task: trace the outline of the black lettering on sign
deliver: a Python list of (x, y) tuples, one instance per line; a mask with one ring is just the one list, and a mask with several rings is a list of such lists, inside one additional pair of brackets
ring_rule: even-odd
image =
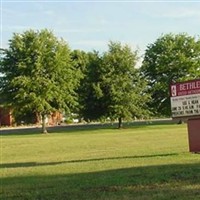
[(177, 107), (172, 107), (172, 111), (177, 111)]
[(192, 100), (191, 103), (194, 104), (198, 104), (199, 103), (198, 100)]
[(200, 112), (200, 110), (194, 110), (194, 114), (199, 114)]
[(182, 104), (183, 105), (187, 105), (187, 101), (183, 101)]

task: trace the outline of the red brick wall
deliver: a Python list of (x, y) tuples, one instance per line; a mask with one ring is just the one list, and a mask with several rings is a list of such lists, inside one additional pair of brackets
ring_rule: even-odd
[[(47, 124), (50, 125), (57, 125), (61, 123), (63, 115), (59, 112), (57, 112), (59, 111), (55, 112), (50, 115), (48, 115), (48, 120), (46, 120)], [(41, 117), (37, 114), (36, 115), (36, 124), (40, 124), (42, 123), (41, 121)]]
[(189, 144), (189, 148), (190, 152), (200, 152), (200, 118), (196, 118), (198, 119), (189, 119), (188, 122), (188, 128)]
[[(8, 109), (0, 108), (0, 126), (12, 126), (12, 125), (14, 121), (14, 120), (11, 113), (10, 109)], [(56, 112), (52, 113), (52, 114), (48, 116), (48, 125), (57, 125), (61, 123), (62, 119), (62, 114), (58, 112)], [(40, 124), (40, 118), (37, 114), (36, 116), (35, 123), (38, 124)]]
[(8, 109), (0, 108), (0, 125), (3, 126), (11, 126), (12, 124), (13, 118), (12, 120), (11, 111)]
[(62, 114), (59, 112), (55, 112), (49, 116), (48, 119), (48, 124), (51, 125), (57, 125), (61, 123), (62, 119)]

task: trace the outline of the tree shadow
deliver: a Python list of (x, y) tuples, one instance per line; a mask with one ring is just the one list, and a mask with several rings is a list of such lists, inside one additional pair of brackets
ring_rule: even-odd
[(41, 131), (42, 129), (38, 127), (20, 127), (20, 128), (18, 127), (14, 128), (16, 127), (12, 127), (10, 128), (1, 128), (0, 131), (0, 135), (2, 136), (6, 136), (21, 135), (29, 135), (41, 133)]
[[(118, 129), (118, 124), (116, 123), (90, 123), (86, 124), (82, 124), (66, 125), (48, 126), (46, 130), (50, 133), (67, 133), (84, 132), (96, 130), (107, 129)], [(22, 135), (41, 134), (43, 128), (39, 127), (21, 127), (19, 128), (9, 128), (3, 129), (5, 128), (0, 128), (0, 135), (3, 136)], [(176, 122), (170, 119), (168, 120), (160, 120), (154, 121), (156, 120), (150, 121), (141, 121), (125, 122), (123, 123), (123, 127), (124, 129), (128, 128), (129, 129), (133, 128), (135, 129), (143, 127), (146, 127), (154, 125), (169, 125), (176, 124)]]
[(24, 199), (39, 200), (80, 200), (113, 200), (128, 199), (133, 200), (159, 199), (163, 200), (166, 199), (186, 200), (191, 199), (196, 200), (200, 198), (200, 164), (199, 163), (187, 164), (177, 164), (153, 166), (147, 166), (118, 169), (109, 170), (94, 172), (89, 172), (73, 174), (43, 175), (28, 176), (24, 175), (11, 177), (2, 178), (1, 185), (2, 183), (2, 191), (0, 195), (1, 199), (26, 200)]
[(0, 164), (0, 168), (17, 168), (24, 167), (22, 168), (30, 167), (47, 166), (63, 164), (72, 163), (79, 163), (92, 162), (99, 161), (114, 160), (131, 159), (146, 158), (163, 157), (172, 156), (176, 156), (179, 154), (175, 153), (169, 153), (167, 154), (161, 154), (147, 155), (135, 156), (131, 156), (113, 157), (101, 158), (85, 159), (71, 160), (67, 161), (53, 162), (43, 162), (45, 163), (37, 162), (28, 162), (12, 163), (8, 163)]
[[(79, 124), (75, 125), (63, 125), (51, 126), (47, 126), (47, 129), (48, 133), (68, 133), (83, 132), (87, 132), (88, 130), (93, 131), (91, 130), (106, 129), (116, 129), (117, 125), (113, 124)], [(24, 127), (26, 128), (21, 127), (19, 128), (12, 128), (0, 129), (0, 135), (3, 136), (9, 136), (18, 135), (16, 136), (22, 135), (41, 134), (42, 134), (42, 128), (40, 127)]]

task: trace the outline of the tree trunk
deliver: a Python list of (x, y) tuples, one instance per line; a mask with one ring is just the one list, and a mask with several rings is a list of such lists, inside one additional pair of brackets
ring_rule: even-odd
[(122, 117), (119, 117), (118, 120), (118, 129), (122, 128)]
[(47, 133), (46, 124), (45, 120), (46, 116), (45, 114), (42, 114), (42, 133), (46, 134)]

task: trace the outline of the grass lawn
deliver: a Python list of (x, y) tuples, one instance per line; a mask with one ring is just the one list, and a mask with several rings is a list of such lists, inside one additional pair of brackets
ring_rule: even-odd
[(151, 125), (130, 127), (125, 129), (120, 130), (112, 128), (105, 128), (97, 127), (94, 129), (85, 127), (80, 129), (62, 129), (56, 132), (45, 135), (37, 133), (28, 133), (5, 135), (1, 135), (1, 161), (0, 165), (1, 175), (1, 181), (0, 200), (7, 200), (92, 200), (96, 199), (107, 200), (125, 200), (129, 199), (150, 200), (157, 199), (190, 200), (200, 199), (200, 154), (193, 154), (188, 152), (188, 144), (187, 125)]

